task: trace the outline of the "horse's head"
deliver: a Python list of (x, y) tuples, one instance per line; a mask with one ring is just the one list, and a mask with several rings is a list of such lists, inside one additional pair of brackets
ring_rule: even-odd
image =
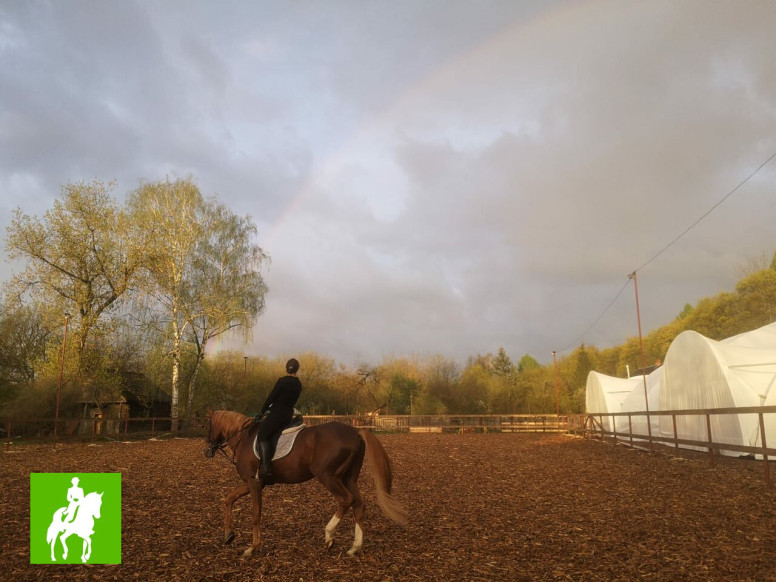
[(82, 511), (89, 514), (95, 518), (100, 518), (101, 514), (100, 512), (103, 493), (91, 492), (84, 497), (82, 504), (82, 508), (77, 515), (76, 520), (80, 514), (81, 515)]
[(205, 458), (210, 458), (214, 457), (215, 453), (225, 445), (224, 436), (218, 426), (214, 427), (214, 418), (215, 414), (212, 410), (208, 409), (208, 416), (206, 424), (206, 440), (208, 445), (204, 452)]
[(252, 425), (251, 419), (239, 413), (233, 411), (221, 410), (215, 411), (208, 410), (208, 418), (206, 424), (206, 440), (208, 445), (205, 451), (206, 458), (212, 458), (216, 452), (221, 451), (226, 447), (233, 447), (235, 438), (239, 441), (239, 436)]

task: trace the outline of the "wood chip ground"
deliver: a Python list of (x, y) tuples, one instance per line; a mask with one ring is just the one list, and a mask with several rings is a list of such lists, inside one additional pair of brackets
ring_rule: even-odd
[[(712, 467), (705, 456), (676, 456), (663, 452), (652, 453), (570, 436), (517, 434), (379, 434), (394, 464), (394, 494), (410, 510), (411, 522), (404, 528), (386, 520), (377, 506), (368, 462), (359, 481), (367, 506), (363, 552), (352, 558), (345, 554), (353, 539), (353, 517), (342, 520), (333, 549), (324, 549), (324, 527), (336, 509), (330, 496), (318, 482), (265, 488), (262, 545), (259, 554), (245, 560), (240, 555), (250, 541), (250, 504), (246, 498), (237, 502), (234, 518), (237, 537), (232, 546), (222, 545), (223, 499), (239, 480), (226, 458), (205, 459), (203, 439), (171, 439), (58, 445), (14, 445), (0, 454), (0, 580), (318, 581), (541, 580), (627, 581), (636, 580), (690, 580), (759, 581), (776, 580), (776, 486), (765, 482), (762, 462), (724, 459)], [(122, 472), (122, 563), (118, 565), (29, 565), (29, 476), (31, 472)]]

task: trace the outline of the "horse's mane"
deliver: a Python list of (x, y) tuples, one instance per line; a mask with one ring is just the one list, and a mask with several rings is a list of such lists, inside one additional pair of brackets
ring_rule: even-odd
[(243, 428), (249, 419), (250, 418), (238, 412), (227, 410), (219, 410), (213, 412), (213, 422), (217, 424), (223, 434), (229, 435), (235, 433)]

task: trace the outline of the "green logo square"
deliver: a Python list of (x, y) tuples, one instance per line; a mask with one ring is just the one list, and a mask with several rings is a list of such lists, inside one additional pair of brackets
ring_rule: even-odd
[(121, 564), (121, 473), (30, 473), (30, 564)]

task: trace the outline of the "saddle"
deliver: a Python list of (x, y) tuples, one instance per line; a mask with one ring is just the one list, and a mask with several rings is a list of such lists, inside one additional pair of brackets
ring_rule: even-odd
[[(295, 409), (295, 413), (290, 423), (281, 431), (273, 436), (269, 442), (271, 448), (274, 452), (272, 459), (274, 461), (282, 458), (290, 453), (297, 435), (307, 426), (304, 422), (303, 415)], [(261, 457), (258, 446), (258, 433), (253, 442), (253, 452), (259, 460)]]

